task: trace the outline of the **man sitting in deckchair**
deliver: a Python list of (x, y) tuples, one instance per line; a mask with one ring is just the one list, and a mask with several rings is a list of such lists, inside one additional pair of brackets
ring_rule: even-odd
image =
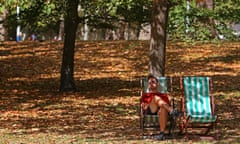
[(163, 140), (165, 139), (164, 134), (164, 132), (166, 128), (168, 117), (168, 112), (174, 119), (180, 115), (181, 114), (172, 108), (167, 94), (163, 93), (160, 93), (158, 90), (158, 82), (157, 78), (152, 75), (149, 75), (147, 79), (148, 81), (148, 86), (149, 92), (143, 94), (142, 99), (142, 106), (145, 111), (145, 114), (152, 115), (157, 115), (159, 116), (160, 134), (155, 138), (159, 140)]

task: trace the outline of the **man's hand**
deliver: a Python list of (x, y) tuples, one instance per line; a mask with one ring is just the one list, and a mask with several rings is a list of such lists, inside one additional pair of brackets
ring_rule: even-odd
[(146, 110), (148, 108), (148, 104), (144, 103), (141, 104), (141, 105), (144, 110)]

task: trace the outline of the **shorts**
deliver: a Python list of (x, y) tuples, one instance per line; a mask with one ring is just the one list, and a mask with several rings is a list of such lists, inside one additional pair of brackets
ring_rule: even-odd
[(157, 115), (159, 110), (159, 107), (156, 112), (152, 113), (150, 108), (149, 106), (146, 110), (146, 114), (149, 115)]

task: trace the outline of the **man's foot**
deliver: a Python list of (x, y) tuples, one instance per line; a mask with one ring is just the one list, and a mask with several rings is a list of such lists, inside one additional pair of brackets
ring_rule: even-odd
[(176, 110), (172, 110), (170, 113), (170, 116), (174, 119), (175, 119), (182, 116), (182, 112)]
[(160, 134), (155, 136), (154, 138), (157, 140), (164, 140), (165, 139), (164, 132), (160, 132)]

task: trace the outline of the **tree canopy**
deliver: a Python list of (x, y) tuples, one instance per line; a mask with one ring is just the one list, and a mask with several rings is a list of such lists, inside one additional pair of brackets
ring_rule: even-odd
[[(223, 0), (214, 1), (214, 10), (211, 10), (197, 7), (196, 0), (191, 0), (189, 10), (187, 10), (187, 5), (186, 0), (178, 0), (174, 1), (171, 1), (171, 7), (169, 12), (168, 33), (169, 39), (186, 40), (186, 39), (195, 40), (207, 40), (211, 39), (209, 27), (206, 27), (206, 24), (198, 19), (210, 18), (214, 20), (214, 27), (218, 35), (224, 35), (224, 38), (232, 40), (234, 37), (230, 28), (233, 23), (239, 23), (240, 1), (234, 0), (225, 1)], [(119, 27), (118, 25), (119, 21), (128, 22), (126, 23), (134, 24), (139, 28), (145, 24), (149, 24), (151, 20), (150, 14), (152, 7), (152, 0), (92, 0), (84, 1), (80, 0), (79, 3), (78, 13), (79, 16), (78, 23), (86, 23), (95, 28), (102, 28), (115, 29)], [(59, 23), (64, 13), (66, 6), (66, 2), (61, 0), (30, 0), (32, 1), (24, 0), (9, 0), (1, 3), (0, 8), (0, 12), (7, 12), (7, 17), (4, 22), (8, 26), (9, 30), (15, 32), (16, 23), (20, 23), (22, 28), (27, 27), (29, 30), (39, 32), (44, 32), (49, 29), (51, 29), (57, 32), (59, 28)], [(21, 11), (20, 16), (20, 21), (17, 22), (16, 17), (16, 6), (19, 5)], [(186, 18), (189, 18), (188, 37), (186, 37)]]

